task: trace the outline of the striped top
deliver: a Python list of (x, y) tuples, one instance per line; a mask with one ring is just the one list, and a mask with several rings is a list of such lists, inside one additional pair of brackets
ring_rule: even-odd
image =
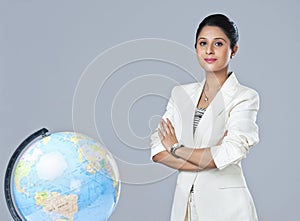
[[(194, 118), (193, 129), (193, 133), (195, 133), (195, 131), (202, 117), (205, 112), (206, 108), (196, 108)], [(193, 184), (190, 191), (193, 192), (194, 192), (194, 184)]]
[(193, 129), (193, 133), (195, 133), (195, 131), (200, 121), (200, 120), (205, 112), (206, 108), (196, 108), (195, 114), (194, 117)]

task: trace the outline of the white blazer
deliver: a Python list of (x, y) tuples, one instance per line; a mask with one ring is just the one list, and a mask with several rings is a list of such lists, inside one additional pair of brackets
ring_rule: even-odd
[[(247, 154), (252, 146), (258, 143), (259, 139), (258, 132), (258, 127), (256, 123), (257, 112), (259, 108), (259, 96), (256, 91), (239, 83), (233, 71), (226, 80), (217, 94), (206, 110), (199, 123), (193, 136), (193, 123), (195, 110), (202, 91), (205, 79), (201, 82), (193, 83), (174, 87), (163, 118), (169, 118), (173, 125), (179, 142), (187, 147), (194, 148), (200, 148), (211, 147), (211, 153), (217, 168), (194, 172), (180, 171), (178, 175), (176, 187), (173, 202), (171, 217), (171, 221), (184, 221), (188, 201), (191, 187), (194, 183), (194, 196), (196, 204), (196, 210), (200, 221), (253, 221), (257, 220), (257, 216), (254, 204), (250, 193), (248, 189), (242, 172), (241, 161)], [(151, 136), (151, 157), (160, 152), (165, 150), (159, 138), (156, 130)], [(216, 145), (227, 129), (227, 135), (223, 140), (222, 144)]]

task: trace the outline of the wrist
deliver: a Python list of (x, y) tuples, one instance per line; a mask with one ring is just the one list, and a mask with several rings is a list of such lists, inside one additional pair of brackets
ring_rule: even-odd
[(170, 149), (170, 154), (177, 158), (181, 158), (177, 155), (176, 154), (176, 150), (178, 150), (180, 148), (185, 147), (183, 145), (179, 143), (176, 143), (172, 145)]

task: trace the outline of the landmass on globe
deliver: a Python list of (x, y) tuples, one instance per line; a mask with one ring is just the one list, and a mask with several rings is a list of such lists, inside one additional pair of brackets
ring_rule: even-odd
[(51, 134), (35, 142), (22, 153), (17, 162), (13, 174), (12, 191), (14, 198), (14, 203), (17, 210), (22, 217), (29, 221), (45, 221), (49, 220), (54, 221), (78, 220), (82, 221), (86, 220), (90, 221), (95, 220), (107, 220), (115, 208), (120, 194), (120, 186), (119, 175), (117, 166), (111, 154), (100, 143), (85, 135), (72, 132), (60, 132)]

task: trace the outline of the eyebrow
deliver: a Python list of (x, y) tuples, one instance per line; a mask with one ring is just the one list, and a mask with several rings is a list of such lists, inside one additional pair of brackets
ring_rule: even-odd
[[(214, 38), (214, 40), (222, 40), (226, 42), (226, 40), (225, 39), (221, 37), (216, 37), (218, 38)], [(208, 39), (204, 37), (199, 37), (198, 40), (203, 39)]]

